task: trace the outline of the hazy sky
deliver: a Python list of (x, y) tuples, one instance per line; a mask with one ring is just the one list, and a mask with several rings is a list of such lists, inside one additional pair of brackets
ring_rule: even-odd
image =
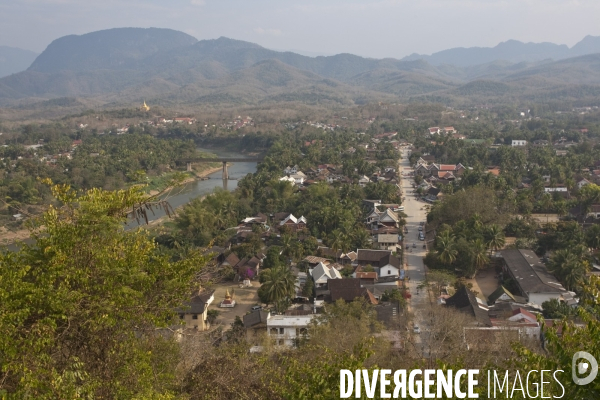
[(511, 38), (527, 42), (553, 42), (571, 46), (587, 35), (600, 36), (600, 1), (596, 0), (322, 0), (167, 0), (0, 0), (0, 45), (19, 47), (41, 52), (53, 39), (70, 34), (79, 34), (116, 27), (157, 27), (181, 30), (200, 39), (210, 39), (222, 36), (254, 42), (266, 47), (278, 50), (292, 50), (324, 54), (351, 53), (375, 58), (390, 57), (399, 58), (414, 52), (426, 54), (453, 47), (492, 46)]

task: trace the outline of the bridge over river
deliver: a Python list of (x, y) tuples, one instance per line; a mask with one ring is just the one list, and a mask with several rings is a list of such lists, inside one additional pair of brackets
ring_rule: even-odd
[(194, 158), (180, 159), (175, 162), (183, 164), (186, 163), (187, 167), (187, 171), (192, 171), (191, 167), (192, 163), (203, 163), (218, 162), (222, 162), (223, 167), (222, 180), (228, 180), (229, 178), (227, 167), (227, 163), (232, 162), (261, 162), (265, 157), (220, 157), (212, 158), (202, 157), (198, 157)]

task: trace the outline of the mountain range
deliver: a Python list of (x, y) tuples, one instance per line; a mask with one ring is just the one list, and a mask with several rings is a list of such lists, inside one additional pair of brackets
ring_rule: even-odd
[(29, 67), (39, 54), (28, 50), (5, 46), (0, 46), (0, 78), (11, 74), (20, 72), (25, 70)]
[(427, 56), (412, 55), (401, 60), (365, 58), (350, 54), (310, 57), (294, 53), (270, 50), (253, 43), (225, 38), (200, 41), (185, 33), (167, 29), (118, 28), (81, 35), (69, 35), (53, 41), (25, 70), (0, 79), (0, 103), (8, 106), (64, 97), (90, 97), (102, 103), (117, 104), (142, 100), (164, 104), (172, 103), (251, 104), (262, 102), (296, 101), (313, 104), (354, 104), (377, 100), (406, 99), (410, 100), (463, 101), (501, 101), (553, 99), (587, 101), (600, 95), (600, 37), (587, 37), (573, 47), (548, 43), (535, 44), (509, 41), (492, 48), (460, 48), (447, 50)]
[(527, 62), (537, 62), (545, 60), (557, 60), (596, 53), (600, 53), (600, 37), (594, 37), (589, 35), (571, 48), (561, 45), (546, 42), (542, 43), (525, 43), (514, 40), (509, 40), (491, 48), (476, 47), (466, 48), (454, 48), (437, 52), (431, 55), (425, 55), (413, 54), (402, 59), (406, 61), (421, 59), (433, 65), (449, 64), (461, 67), (468, 67), (498, 61), (506, 61), (514, 63)]

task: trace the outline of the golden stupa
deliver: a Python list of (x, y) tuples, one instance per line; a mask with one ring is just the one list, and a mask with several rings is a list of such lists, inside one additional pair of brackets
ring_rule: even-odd
[(150, 110), (150, 108), (145, 102), (144, 100), (142, 107), (141, 105), (140, 110), (142, 111), (146, 111), (146, 112)]

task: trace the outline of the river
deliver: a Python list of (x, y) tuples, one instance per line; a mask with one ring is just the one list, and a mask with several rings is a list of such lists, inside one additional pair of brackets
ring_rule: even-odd
[[(175, 189), (169, 194), (165, 198), (174, 209), (182, 206), (194, 199), (200, 196), (204, 196), (213, 192), (217, 188), (222, 188), (231, 191), (237, 189), (238, 180), (244, 177), (249, 173), (254, 173), (257, 169), (257, 162), (236, 162), (228, 167), (228, 172), (230, 179), (225, 182), (222, 178), (222, 170), (208, 175), (209, 179), (194, 181)], [(215, 154), (219, 157), (243, 158), (248, 156), (244, 154), (213, 148), (198, 148), (199, 151)], [(149, 213), (148, 218), (149, 222), (165, 216), (164, 210), (154, 210), (155, 214)], [(126, 229), (131, 229), (140, 225), (134, 220), (126, 225)], [(143, 224), (146, 221), (139, 221)]]
[[(217, 188), (222, 188), (231, 191), (237, 188), (238, 180), (244, 177), (249, 173), (254, 173), (257, 169), (257, 162), (236, 162), (228, 167), (228, 172), (231, 179), (224, 181), (222, 179), (222, 170), (208, 175), (209, 180), (199, 180), (186, 184), (181, 187), (175, 189), (169, 194), (165, 198), (174, 209), (181, 207), (197, 197), (207, 195), (213, 192)], [(213, 148), (198, 148), (198, 150), (210, 153), (215, 154), (219, 157), (226, 157), (238, 158), (248, 157), (244, 154)], [(165, 216), (164, 210), (160, 209), (148, 213), (148, 218), (149, 222)], [(126, 229), (132, 229), (146, 222), (141, 220), (139, 225), (136, 220), (132, 220), (126, 225)], [(6, 246), (9, 250), (14, 251), (18, 249), (17, 245), (13, 243)], [(23, 242), (30, 244), (34, 241), (27, 239)], [(0, 248), (5, 247), (0, 245)]]

